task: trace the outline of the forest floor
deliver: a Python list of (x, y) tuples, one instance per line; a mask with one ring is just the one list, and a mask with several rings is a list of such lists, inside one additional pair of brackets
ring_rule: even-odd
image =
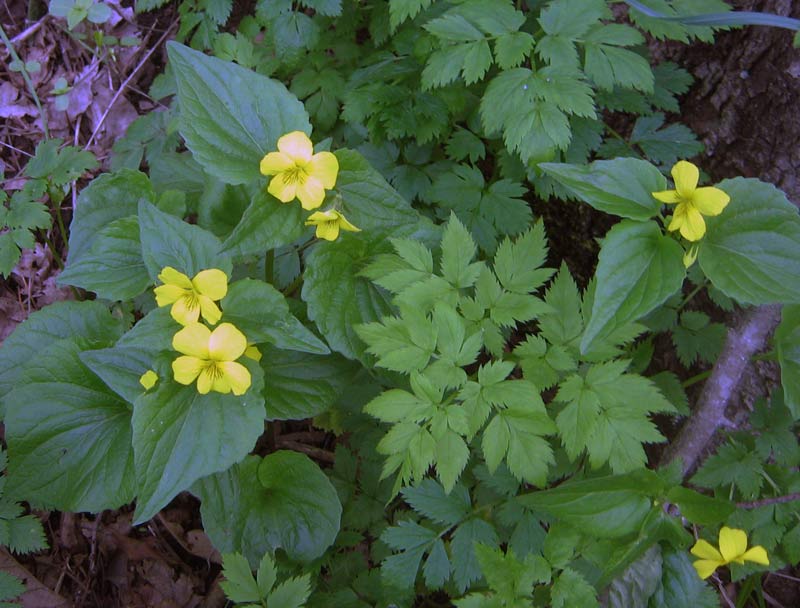
[[(183, 493), (148, 524), (132, 528), (132, 507), (96, 515), (38, 511), (48, 535), (50, 550), (32, 556), (16, 557), (0, 549), (0, 568), (25, 578), (29, 589), (22, 602), (28, 608), (152, 607), (221, 608), (227, 602), (219, 586), (220, 558), (201, 528), (198, 501)], [(755, 28), (721, 33), (714, 45), (650, 44), (656, 56), (678, 62), (694, 73), (695, 84), (682, 101), (683, 121), (696, 132), (706, 146), (702, 168), (716, 180), (741, 174), (777, 183), (795, 203), (800, 202), (800, 122), (797, 111), (800, 88), (800, 51), (792, 49), (790, 32)], [(37, 61), (41, 68), (32, 75), (32, 84), (40, 95), (49, 135), (94, 153), (100, 164), (97, 173), (107, 170), (112, 147), (135, 118), (159, 107), (146, 91), (166, 64), (165, 42), (175, 37), (179, 21), (176, 1), (154, 13), (135, 15), (129, 1), (105, 0), (113, 9), (104, 34), (138, 39), (137, 44), (90, 47), (70, 33), (64, 20), (45, 15), (29, 21), (26, 1), (4, 0), (0, 6), (0, 21), (17, 54), (25, 61)], [(10, 69), (9, 50), (3, 45), (0, 51), (0, 177), (5, 191), (18, 190), (24, 182), (22, 171), (44, 136), (45, 123), (20, 73)], [(49, 237), (57, 255), (43, 241), (25, 252), (10, 277), (0, 279), (0, 342), (31, 314), (51, 302), (72, 297), (70, 290), (57, 287), (58, 260), (64, 257), (64, 242), (55, 230)], [(532, 199), (533, 212), (544, 217), (550, 235), (567, 235), (551, 243), (553, 257), (565, 260), (584, 284), (593, 273), (597, 250), (595, 240), (607, 231), (609, 223), (581, 206), (560, 203), (556, 206)], [(773, 606), (800, 607), (800, 580), (796, 571), (768, 575), (763, 586)], [(736, 3), (743, 10), (762, 10), (800, 17), (800, 4), (788, 0), (749, 0)], [(282, 428), (311, 453), (331, 439), (303, 424)], [(68, 224), (84, 179), (76, 182), (63, 204), (64, 221)], [(74, 83), (66, 108), (53, 92), (60, 77)], [(762, 377), (775, 374), (767, 366), (749, 380), (754, 395), (761, 390)], [(235, 11), (246, 12), (252, 3), (241, 2)], [(680, 370), (685, 378), (703, 369)]]

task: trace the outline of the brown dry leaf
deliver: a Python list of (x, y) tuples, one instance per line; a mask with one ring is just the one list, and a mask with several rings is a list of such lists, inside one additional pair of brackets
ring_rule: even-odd
[(70, 608), (72, 604), (68, 601), (54, 593), (45, 586), (11, 556), (5, 548), (0, 548), (0, 570), (21, 578), (28, 589), (20, 598), (23, 608)]
[(139, 587), (138, 591), (149, 607), (154, 608), (195, 608), (200, 605), (202, 598), (195, 593), (190, 578), (184, 574), (179, 574), (177, 580), (173, 580), (174, 571), (162, 561), (146, 562), (141, 570), (141, 575), (150, 585)]
[(108, 87), (108, 79), (102, 71), (100, 77), (95, 80), (92, 87), (94, 98), (87, 114), (90, 119), (93, 133), (100, 124), (100, 129), (96, 137), (94, 146), (102, 150), (107, 150), (111, 148), (116, 140), (124, 136), (131, 122), (138, 117), (138, 112), (123, 94), (119, 95), (103, 121), (100, 123), (101, 119), (109, 107), (116, 92)]
[(0, 290), (0, 344), (13, 332), (17, 325), (27, 318), (27, 314), (14, 294), (3, 287)]
[(221, 565), (222, 561), (220, 553), (212, 544), (206, 533), (202, 530), (190, 530), (186, 535), (186, 543), (189, 549), (192, 554), (208, 561)]
[(35, 105), (24, 100), (19, 100), (20, 91), (10, 82), (7, 81), (0, 84), (0, 117), (5, 118), (18, 118), (24, 116), (37, 116), (37, 111)]

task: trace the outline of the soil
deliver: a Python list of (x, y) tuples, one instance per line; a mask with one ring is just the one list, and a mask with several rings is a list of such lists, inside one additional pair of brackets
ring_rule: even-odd
[[(52, 548), (35, 556), (15, 557), (0, 549), (0, 568), (23, 576), (31, 590), (22, 599), (27, 608), (153, 607), (222, 608), (226, 601), (219, 587), (220, 558), (201, 529), (198, 504), (193, 497), (183, 493), (146, 526), (131, 527), (131, 507), (95, 515), (39, 511)], [(682, 100), (683, 118), (707, 146), (700, 164), (714, 180), (741, 175), (777, 183), (795, 203), (800, 203), (800, 122), (796, 108), (800, 93), (800, 52), (791, 46), (792, 34), (784, 29), (748, 28), (719, 34), (714, 45), (652, 44), (655, 56), (675, 61), (695, 74), (695, 84)], [(82, 74), (86, 77), (77, 85), (67, 113), (55, 111), (53, 96), (44, 98), (51, 134), (89, 147), (106, 167), (111, 146), (135, 117), (153, 109), (157, 104), (144, 93), (165, 63), (163, 41), (178, 29), (175, 2), (159, 12), (134, 17), (129, 6), (107, 1), (121, 17), (114, 36), (138, 35), (146, 43), (119, 53), (113, 61), (94, 62), (51, 18), (26, 23), (25, 2), (3, 2), (0, 21), (22, 57), (39, 60), (43, 69), (33, 77), (38, 90), (51, 90), (54, 79), (66, 74)], [(610, 228), (608, 217), (592, 214), (586, 206), (552, 202), (536, 209), (547, 225), (553, 261), (564, 259), (580, 283), (585, 286), (593, 272), (597, 249), (595, 240)], [(0, 281), (0, 341), (32, 312), (53, 301), (70, 297), (69, 291), (55, 288), (57, 268), (49, 248), (39, 246), (26, 254), (10, 277)], [(0, 124), (0, 167), (5, 173), (4, 189), (10, 189), (41, 137), (42, 128), (20, 75), (9, 71), (6, 60), (0, 71), (0, 108), (14, 107)], [(800, 606), (800, 579), (795, 571), (766, 576), (764, 587), (770, 606)], [(766, 364), (747, 378), (740, 406), (743, 410), (775, 383), (775, 370)], [(791, 0), (743, 0), (735, 4), (739, 10), (756, 10), (800, 17), (800, 4)], [(293, 448), (326, 455), (323, 434), (311, 432), (310, 425), (292, 423), (291, 432), (307, 439), (293, 442)], [(235, 11), (234, 19), (248, 13), (253, 2), (239, 2)], [(123, 81), (128, 85), (111, 105)], [(267, 441), (281, 442), (274, 431)], [(65, 223), (71, 218), (67, 197)], [(729, 588), (727, 597), (735, 597), (735, 588)]]

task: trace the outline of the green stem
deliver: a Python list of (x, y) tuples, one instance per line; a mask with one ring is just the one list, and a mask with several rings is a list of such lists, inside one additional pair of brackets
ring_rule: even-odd
[(3, 27), (0, 24), (0, 37), (8, 49), (13, 60), (18, 62), (21, 67), (20, 72), (32, 96), (39, 113), (42, 120), (42, 125), (46, 140), (50, 138), (46, 113), (43, 110), (41, 103), (24, 62), (20, 58), (16, 52)]
[(264, 277), (266, 282), (272, 285), (274, 280), (274, 268), (275, 254), (274, 249), (271, 249), (266, 252), (265, 257)]
[(628, 142), (623, 136), (614, 129), (607, 124), (605, 124), (605, 129), (614, 137), (620, 141), (625, 144), (625, 146), (633, 152), (637, 158), (643, 158), (641, 153), (636, 150), (633, 145)]
[(712, 374), (710, 370), (698, 374), (686, 380), (682, 384), (683, 388), (687, 388), (707, 378)]
[(708, 282), (704, 281), (698, 285), (686, 296), (676, 310), (680, 311), (704, 288), (705, 288), (707, 283)]
[(51, 252), (56, 263), (60, 270), (64, 270), (64, 263), (58, 252), (55, 247), (52, 241), (45, 231), (42, 231), (43, 239), (51, 251)]
[(292, 282), (292, 283), (285, 288), (282, 292), (286, 297), (291, 297), (297, 289), (301, 286), (303, 281), (303, 276), (301, 272)]
[(67, 231), (62, 215), (61, 210), (61, 206), (57, 205), (55, 209), (56, 213), (56, 217), (57, 223), (62, 241), (66, 252), (68, 251), (68, 238)]

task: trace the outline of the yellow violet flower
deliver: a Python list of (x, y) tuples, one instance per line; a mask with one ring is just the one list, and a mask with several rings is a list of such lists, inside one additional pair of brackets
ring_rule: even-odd
[(309, 210), (319, 207), (325, 198), (325, 190), (330, 190), (335, 186), (339, 165), (336, 156), (329, 152), (321, 152), (314, 154), (311, 140), (302, 131), (294, 131), (279, 138), (277, 142), (278, 152), (271, 152), (264, 156), (260, 163), (260, 172), (264, 175), (273, 176), (268, 187), (268, 192), (285, 204), (298, 198), (303, 208)]
[(704, 236), (706, 229), (703, 215), (714, 216), (719, 215), (730, 201), (730, 197), (720, 189), (713, 187), (697, 187), (699, 179), (699, 170), (695, 165), (687, 161), (679, 161), (673, 167), (671, 172), (676, 189), (651, 193), (657, 200), (669, 204), (677, 204), (668, 228), (669, 231), (680, 230), (681, 235), (689, 241), (698, 241)]
[(197, 379), (197, 389), (200, 394), (206, 394), (211, 390), (225, 394), (232, 392), (236, 395), (243, 395), (251, 385), (251, 376), (246, 367), (235, 361), (247, 350), (247, 341), (244, 335), (231, 323), (222, 323), (212, 331), (201, 323), (190, 323), (173, 336), (173, 348), (184, 355), (174, 360), (172, 366), (176, 382), (188, 386)]
[(761, 546), (757, 546), (747, 549), (747, 534), (742, 530), (726, 527), (722, 527), (719, 533), (719, 550), (706, 541), (700, 538), (692, 548), (690, 553), (702, 559), (695, 561), (693, 565), (702, 579), (706, 579), (719, 567), (734, 562), (740, 564), (749, 561), (768, 566), (769, 562), (766, 550)]
[(259, 363), (262, 358), (262, 354), (255, 344), (249, 344), (244, 352), (244, 356), (245, 356)]
[(139, 382), (147, 391), (154, 387), (158, 380), (158, 376), (154, 370), (148, 370), (140, 377)]
[(352, 224), (338, 211), (332, 209), (330, 210), (312, 213), (305, 222), (305, 226), (316, 226), (316, 237), (330, 241), (334, 241), (338, 238), (340, 230), (355, 232), (359, 232), (361, 230)]
[(693, 265), (697, 258), (699, 250), (698, 244), (693, 243), (688, 250), (686, 250), (683, 256), (683, 264), (687, 269)]
[(228, 278), (222, 270), (216, 269), (202, 270), (192, 279), (171, 267), (165, 267), (157, 278), (164, 284), (154, 289), (157, 304), (160, 307), (172, 304), (170, 314), (178, 322), (183, 325), (197, 322), (200, 316), (212, 325), (217, 323), (221, 317), (221, 312), (215, 302), (225, 297), (228, 286)]

